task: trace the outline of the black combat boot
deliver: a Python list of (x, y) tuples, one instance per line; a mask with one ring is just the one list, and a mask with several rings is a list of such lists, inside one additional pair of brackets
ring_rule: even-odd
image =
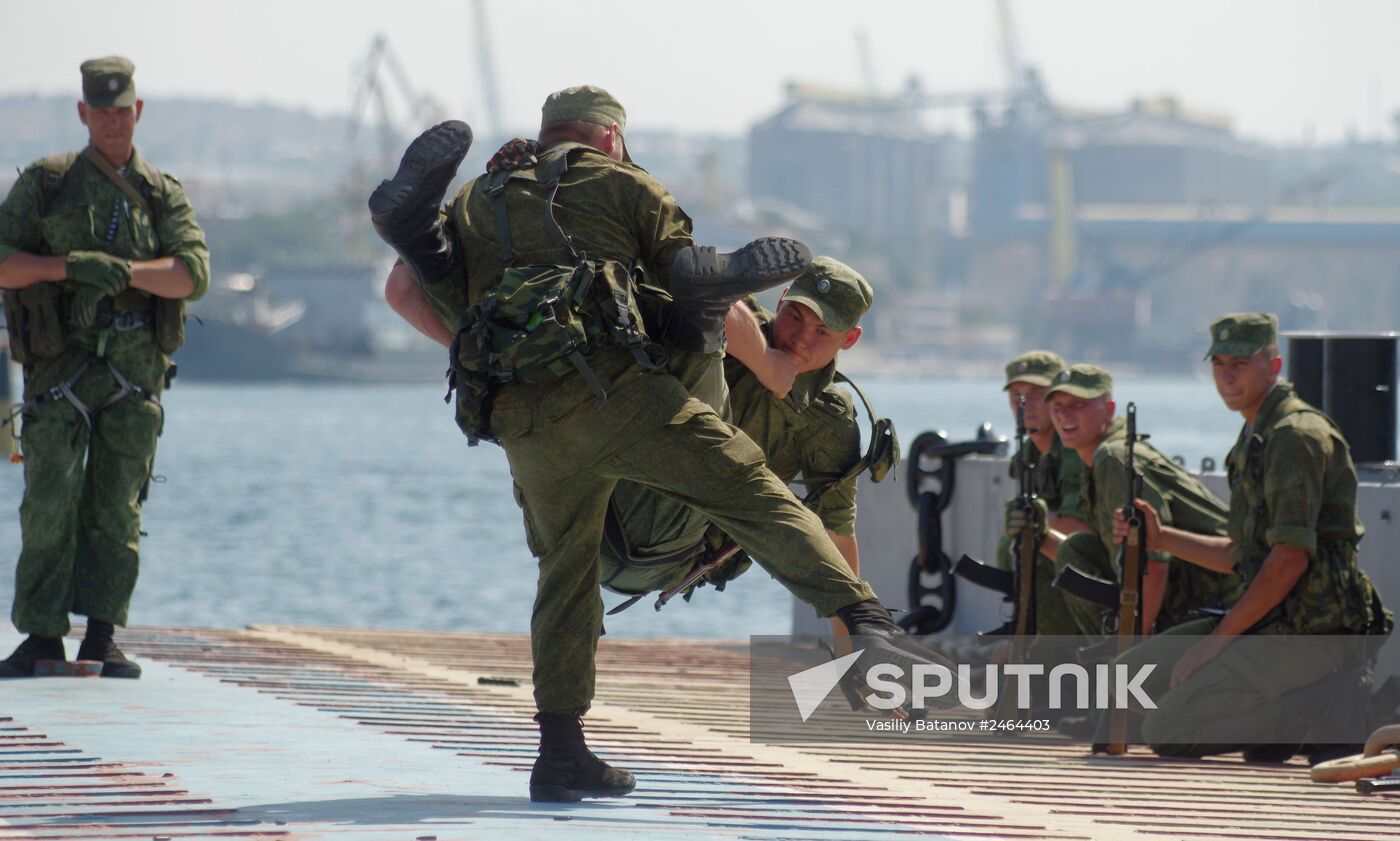
[(8, 658), (0, 662), (0, 678), (33, 676), (36, 662), (40, 660), (49, 660), (64, 661), (66, 657), (62, 639), (58, 637), (48, 637), (29, 635)]
[[(875, 598), (851, 604), (837, 610), (836, 615), (845, 625), (852, 639), (853, 648), (865, 652), (858, 662), (866, 669), (878, 664), (894, 664), (902, 671), (898, 682), (912, 692), (914, 666), (940, 664), (956, 675), (956, 667), (951, 662), (931, 651), (909, 636), (893, 620), (888, 610)], [(936, 701), (939, 707), (957, 706), (956, 694), (950, 692)]]
[(671, 290), (675, 303), (675, 323), (668, 342), (683, 351), (695, 353), (709, 353), (723, 346), (725, 316), (733, 303), (748, 295), (774, 287), (799, 275), (811, 265), (812, 255), (805, 245), (793, 239), (771, 237), (758, 239), (731, 253), (719, 253), (712, 247), (691, 246), (679, 252), (674, 261), (671, 274)]
[(534, 765), (530, 780), (530, 800), (537, 802), (575, 802), (584, 798), (623, 796), (633, 791), (636, 783), (632, 773), (608, 765), (592, 753), (585, 744), (580, 717), (574, 714), (540, 713), (536, 717), (541, 733), (540, 753)]
[(454, 120), (442, 123), (427, 130), (409, 145), (393, 178), (382, 182), (374, 191), (368, 202), (372, 223), (379, 236), (397, 252), (422, 283), (429, 284), (442, 280), (462, 267), (462, 259), (450, 237), (443, 231), (440, 210), (447, 190), (471, 144), (472, 132), (466, 123)]
[(110, 623), (89, 618), (85, 636), (78, 653), (77, 660), (99, 661), (103, 664), (101, 677), (128, 678), (139, 678), (142, 670), (138, 664), (126, 658), (113, 640), (114, 626)]
[(1298, 750), (1305, 755), (1308, 763), (1311, 766), (1363, 753), (1365, 745), (1361, 743), (1350, 744), (1340, 743), (1326, 743), (1328, 744), (1305, 745)]
[(1257, 744), (1244, 747), (1241, 752), (1245, 762), (1261, 764), (1280, 764), (1288, 762), (1293, 756), (1304, 750), (1305, 746), (1295, 743), (1278, 743), (1274, 744)]

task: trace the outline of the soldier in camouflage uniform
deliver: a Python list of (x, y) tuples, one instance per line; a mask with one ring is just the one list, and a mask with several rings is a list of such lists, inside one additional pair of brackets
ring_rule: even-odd
[[(1090, 530), (1082, 489), (1085, 467), (1076, 454), (1064, 447), (1052, 424), (1045, 398), (1054, 377), (1065, 368), (1063, 358), (1049, 351), (1033, 350), (1016, 357), (1007, 364), (1005, 386), (1013, 418), (1017, 415), (1021, 397), (1025, 399), (1025, 418), (1029, 448), (1027, 456), (1032, 466), (1032, 485), (1037, 495), (1042, 520), (1048, 527), (1066, 535)], [(1035, 590), (1035, 633), (1058, 636), (1079, 634), (1079, 630), (1066, 600), (1068, 595), (1050, 585), (1055, 574), (1054, 553), (1047, 553), (1048, 562), (1037, 564)], [(1021, 531), (1023, 513), (1014, 499), (1006, 504), (1006, 529), (997, 546), (997, 564), (1004, 569), (1013, 569), (1011, 546)], [(1010, 474), (1014, 483), (1018, 480), (1018, 462), (1012, 459)]]
[[(1277, 318), (1268, 312), (1225, 315), (1211, 325), (1209, 358), (1218, 392), (1229, 409), (1240, 412), (1246, 422), (1226, 461), (1231, 492), (1226, 536), (1193, 534), (1161, 522), (1150, 505), (1139, 504), (1147, 522), (1147, 545), (1214, 571), (1238, 571), (1248, 589), (1224, 618), (1192, 621), (1143, 644), (1120, 659), (1131, 667), (1147, 661), (1171, 665), (1170, 675), (1154, 674), (1143, 684), (1159, 706), (1142, 720), (1142, 736), (1159, 754), (1194, 757), (1245, 749), (1247, 757), (1287, 759), (1297, 746), (1245, 746), (1232, 742), (1247, 726), (1280, 732), (1285, 724), (1300, 727), (1280, 698), (1287, 692), (1341, 676), (1351, 685), (1327, 688), (1341, 700), (1367, 692), (1375, 645), (1361, 663), (1338, 662), (1336, 649), (1322, 647), (1306, 652), (1284, 640), (1276, 658), (1261, 658), (1258, 647), (1246, 652), (1230, 643), (1238, 635), (1389, 635), (1394, 619), (1357, 563), (1357, 545), (1364, 531), (1356, 512), (1357, 477), (1346, 440), (1328, 417), (1297, 397), (1291, 385), (1278, 378), (1283, 362), (1277, 351)], [(1127, 531), (1120, 515), (1114, 527), (1119, 540)]]
[[(862, 451), (856, 411), (849, 393), (835, 383), (837, 352), (852, 347), (862, 334), (858, 322), (874, 301), (871, 285), (851, 267), (831, 258), (817, 257), (784, 294), (775, 313), (767, 312), (753, 298), (734, 304), (726, 321), (729, 351), (723, 365), (729, 400), (716, 408), (763, 449), (770, 469), (785, 484), (798, 478), (811, 496), (810, 506), (854, 574), (859, 574), (859, 551), (855, 536), (856, 496)], [(610, 541), (603, 541), (604, 576), (612, 573), (613, 581), (633, 581), (637, 567), (623, 562), (641, 560), (641, 569), (668, 575), (669, 579), (650, 582), (639, 591), (663, 589), (679, 582), (689, 570), (689, 564), (671, 565), (668, 571), (646, 565), (646, 560), (703, 545), (710, 521), (695, 509), (633, 482), (619, 482), (612, 500), (630, 558), (624, 559)], [(833, 618), (831, 625), (837, 655), (851, 651), (844, 624)], [(717, 573), (725, 579), (734, 577), (749, 563), (743, 559)]]
[[(1062, 441), (1089, 467), (1082, 489), (1093, 533), (1066, 535), (1050, 530), (1043, 546), (1055, 555), (1057, 570), (1070, 564), (1089, 574), (1117, 582), (1122, 572), (1115, 565), (1114, 513), (1122, 508), (1126, 495), (1126, 430), (1123, 418), (1114, 418), (1111, 375), (1099, 366), (1079, 364), (1060, 372), (1046, 395), (1053, 421)], [(1204, 570), (1162, 551), (1149, 554), (1141, 601), (1145, 627), (1169, 628), (1194, 618), (1193, 611), (1202, 608), (1228, 608), (1240, 596), (1240, 580), (1233, 574)], [(1143, 440), (1135, 445), (1135, 468), (1142, 477), (1144, 499), (1162, 520), (1188, 533), (1207, 535), (1225, 535), (1226, 507), (1198, 479)], [(1102, 608), (1066, 594), (1064, 598), (1082, 634), (1101, 634)]]
[[(585, 745), (580, 718), (593, 700), (595, 653), (602, 620), (598, 559), (606, 506), (616, 482), (630, 478), (700, 509), (783, 584), (825, 616), (839, 614), (859, 646), (881, 660), (906, 666), (930, 662), (902, 633), (827, 538), (820, 522), (765, 465), (763, 453), (750, 439), (727, 424), (663, 366), (643, 364), (634, 345), (598, 343), (570, 370), (533, 382), (503, 381), (490, 392), (488, 433), (506, 452), (524, 517), (527, 543), (540, 562), (531, 633), (541, 750), (531, 778), (531, 798), (551, 801), (626, 794), (636, 785), (631, 775), (602, 763)], [(623, 136), (626, 112), (607, 91), (584, 85), (550, 94), (542, 111), (539, 166), (507, 178), (479, 178), (456, 195), (440, 218), (433, 204), (434, 234), (409, 224), (415, 209), (433, 201), (434, 186), (445, 186), (465, 149), (443, 152), (441, 126), (413, 143), (394, 178), (380, 187), (369, 202), (375, 226), (415, 271), (424, 305), (453, 296), (475, 309), (501, 301), (496, 292), (509, 266), (574, 266), (578, 255), (644, 269), (648, 280), (676, 297), (673, 317), (684, 326), (667, 343), (679, 352), (712, 353), (731, 304), (745, 293), (780, 281), (806, 267), (769, 254), (762, 241), (730, 256), (695, 247), (689, 219), (662, 185), (630, 162)], [(631, 282), (612, 293), (624, 309), (613, 325), (636, 324), (625, 316), (625, 300), (641, 290)], [(424, 291), (439, 282), (457, 289), (447, 295)], [(532, 325), (508, 338), (528, 339)], [(459, 381), (459, 425), (464, 421)]]
[(87, 616), (87, 631), (77, 658), (103, 662), (102, 676), (137, 677), (141, 671), (113, 643), (113, 625), (125, 625), (138, 570), (140, 510), (164, 416), (158, 401), (170, 366), (168, 356), (183, 337), (183, 300), (199, 297), (208, 288), (209, 264), (204, 238), (179, 182), (140, 158), (131, 143), (144, 103), (136, 97), (131, 61), (112, 56), (82, 63), (83, 97), (77, 108), (90, 136), (87, 150), (43, 159), (25, 170), (0, 208), (0, 275), (12, 345), (24, 363), (23, 435), (25, 491), (20, 510), (22, 540), (11, 621), (27, 638), (0, 667), (0, 677), (31, 675), (37, 660), (62, 660), (70, 612)]

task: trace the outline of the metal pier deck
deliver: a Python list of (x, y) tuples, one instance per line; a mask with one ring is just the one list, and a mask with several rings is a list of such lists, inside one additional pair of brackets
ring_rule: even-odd
[[(0, 841), (11, 839), (466, 839), (601, 838), (886, 839), (910, 836), (981, 839), (1393, 839), (1397, 800), (1309, 782), (1304, 765), (1252, 766), (1230, 757), (1198, 763), (1159, 760), (1144, 751), (1115, 759), (1087, 757), (1083, 747), (1043, 740), (990, 746), (962, 744), (801, 747), (749, 743), (747, 659), (743, 646), (690, 641), (602, 640), (598, 702), (586, 721), (591, 746), (639, 775), (639, 790), (627, 798), (570, 805), (530, 804), (525, 787), (534, 750), (528, 640), (514, 636), (260, 627), (247, 630), (135, 629), (122, 635), (123, 646), (147, 668), (142, 681), (48, 678), (0, 683)], [(18, 638), (0, 635), (7, 651)]]

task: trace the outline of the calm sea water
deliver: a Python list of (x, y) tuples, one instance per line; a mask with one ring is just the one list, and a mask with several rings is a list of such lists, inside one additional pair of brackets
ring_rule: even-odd
[[(520, 514), (511, 496), (506, 460), (494, 445), (468, 449), (441, 399), (443, 388), (429, 385), (213, 385), (179, 383), (166, 395), (167, 419), (155, 470), (165, 481), (154, 486), (145, 509), (141, 575), (131, 613), (133, 624), (235, 627), (257, 623), (526, 632), (537, 572), (524, 543)], [(722, 594), (702, 589), (689, 605), (678, 601), (657, 614), (645, 602), (606, 622), (610, 635), (732, 637), (784, 633), (790, 629), (791, 601), (780, 587), (756, 567)], [(1205, 455), (1221, 460), (1238, 431), (1238, 417), (1223, 409), (1208, 379), (1119, 379), (1119, 401), (1136, 400), (1141, 425), (1165, 453), (1183, 455), (1194, 468)], [(880, 412), (894, 419), (905, 447), (923, 429), (945, 429), (953, 439), (967, 438), (987, 419), (1002, 433), (1013, 431), (999, 380), (883, 380), (866, 377), (861, 383)], [(0, 605), (9, 606), (13, 591), (12, 566), (20, 545), (17, 510), (22, 490), (21, 467), (0, 463)], [(606, 593), (609, 607), (622, 599)]]

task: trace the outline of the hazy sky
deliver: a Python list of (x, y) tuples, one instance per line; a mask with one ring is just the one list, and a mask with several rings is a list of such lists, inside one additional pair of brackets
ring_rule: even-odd
[[(888, 89), (917, 74), (929, 91), (991, 90), (1004, 85), (995, 7), (990, 0), (940, 0), (936, 2), (727, 0), (680, 3), (669, 0), (485, 0), (507, 127), (527, 132), (537, 125), (539, 104), (550, 90), (587, 81), (610, 88), (626, 104), (633, 127), (739, 132), (779, 107), (788, 78), (856, 88), (863, 82), (855, 34), (864, 30), (877, 81)], [(1400, 2), (1357, 0), (1021, 0), (1013, 5), (1021, 52), (1041, 73), (1053, 98), (1066, 104), (1112, 108), (1144, 95), (1174, 94), (1188, 106), (1231, 115), (1242, 134), (1261, 139), (1299, 141), (1308, 126), (1319, 140), (1395, 134), (1390, 120), (1400, 103)], [(5, 46), (0, 51), (0, 93), (77, 93), (80, 60), (108, 53), (124, 53), (137, 63), (139, 89), (152, 106), (165, 94), (301, 105), (323, 113), (349, 110), (353, 71), (377, 31), (387, 34), (412, 83), (440, 99), (452, 114), (480, 121), (486, 114), (471, 0), (237, 0), (127, 0), (121, 4), (50, 0), (0, 0)]]

